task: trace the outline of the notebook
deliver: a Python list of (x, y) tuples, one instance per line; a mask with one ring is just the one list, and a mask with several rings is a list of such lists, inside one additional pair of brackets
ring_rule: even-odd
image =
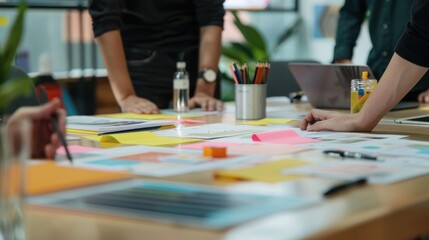
[(67, 117), (67, 130), (71, 132), (80, 133), (104, 134), (111, 133), (115, 133), (135, 130), (150, 129), (168, 125), (172, 125), (173, 123), (169, 121), (153, 120), (152, 121), (146, 120), (139, 120), (115, 118), (111, 118), (91, 116), (82, 116), (71, 116)]
[[(369, 78), (375, 78), (371, 70), (368, 66), (362, 65), (332, 64), (299, 63), (289, 63), (289, 67), (297, 82), (306, 95), (310, 104), (314, 107), (319, 108), (342, 109), (350, 109), (350, 96), (351, 80), (360, 78), (363, 71), (367, 71), (369, 74)], [(392, 110), (415, 108), (419, 106), (419, 102), (399, 102)]]
[(107, 184), (103, 186), (91, 187), (27, 199), (30, 204), (84, 211), (134, 218), (146, 219), (171, 223), (181, 225), (189, 225), (212, 229), (222, 229), (248, 220), (257, 219), (261, 216), (291, 209), (295, 209), (317, 203), (318, 199), (298, 196), (277, 196), (236, 193), (222, 189), (208, 186), (139, 180), (131, 180), (121, 183)]

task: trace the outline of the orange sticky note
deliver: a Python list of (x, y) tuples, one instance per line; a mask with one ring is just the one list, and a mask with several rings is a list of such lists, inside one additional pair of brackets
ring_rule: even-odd
[(108, 182), (127, 179), (133, 176), (129, 174), (88, 169), (56, 165), (55, 163), (45, 163), (29, 166), (28, 166), (26, 192), (30, 195), (34, 195), (41, 194), (63, 190)]

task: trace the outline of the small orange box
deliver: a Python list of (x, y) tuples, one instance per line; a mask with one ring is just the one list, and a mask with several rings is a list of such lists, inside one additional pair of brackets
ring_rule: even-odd
[(212, 157), (212, 147), (204, 147), (203, 150), (203, 156), (206, 157)]
[(227, 157), (227, 148), (225, 147), (204, 147), (203, 150), (203, 156), (206, 157), (220, 158), (224, 158)]

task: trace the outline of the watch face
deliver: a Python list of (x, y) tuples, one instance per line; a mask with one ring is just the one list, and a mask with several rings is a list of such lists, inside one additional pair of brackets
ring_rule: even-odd
[(215, 71), (211, 69), (208, 69), (203, 72), (203, 78), (208, 82), (214, 82), (216, 79), (217, 75)]

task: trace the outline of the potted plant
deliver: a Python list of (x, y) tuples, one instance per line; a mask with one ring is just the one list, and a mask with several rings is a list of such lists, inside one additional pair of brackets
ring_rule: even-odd
[(0, 112), (14, 99), (19, 96), (31, 94), (31, 82), (28, 77), (23, 77), (15, 79), (9, 79), (10, 74), (14, 60), (15, 55), (20, 43), (23, 34), (24, 16), (26, 9), (26, 5), (20, 4), (18, 9), (18, 13), (0, 50)]
[[(231, 42), (222, 46), (222, 55), (228, 59), (228, 60), (236, 62), (240, 64), (246, 63), (251, 66), (250, 69), (254, 69), (254, 64), (258, 61), (269, 61), (273, 52), (274, 54), (282, 44), (297, 32), (303, 20), (298, 16), (294, 23), (288, 28), (284, 32), (276, 41), (275, 45), (270, 49), (268, 49), (266, 42), (259, 30), (251, 25), (243, 23), (238, 16), (236, 11), (231, 11), (234, 18), (234, 23), (242, 34), (245, 40), (244, 42)], [(226, 84), (233, 85), (233, 80), (227, 69), (226, 71), (221, 71), (222, 79), (226, 80)], [(222, 90), (224, 100), (233, 100), (233, 86), (231, 91), (227, 92), (229, 90), (224, 88)]]
[(24, 185), (24, 161), (29, 145), (27, 143), (31, 131), (28, 124), (21, 124), (16, 127), (5, 127), (7, 119), (3, 112), (8, 105), (17, 97), (31, 94), (32, 88), (32, 81), (27, 77), (13, 78), (9, 77), (11, 73), (14, 58), (23, 34), (24, 14), (27, 7), (23, 4), (19, 4), (18, 13), (4, 42), (0, 48), (0, 239), (25, 239), (25, 233), (23, 223), (23, 218), (22, 197)]

